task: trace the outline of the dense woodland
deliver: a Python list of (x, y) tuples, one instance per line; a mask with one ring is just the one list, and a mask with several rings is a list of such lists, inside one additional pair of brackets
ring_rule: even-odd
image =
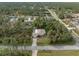
[[(38, 15), (40, 11), (40, 7), (42, 12), (43, 10), (44, 12), (45, 8), (44, 10), (45, 6), (51, 9), (53, 9), (51, 8), (55, 9), (58, 14), (63, 15), (63, 14), (65, 11), (69, 13), (70, 12), (73, 10), (73, 12), (79, 12), (79, 8), (77, 7), (79, 7), (79, 3), (75, 3), (71, 2), (72, 3), (68, 3), (64, 2), (64, 3), (59, 2), (61, 3), (57, 2), (59, 3), (55, 2), (57, 3), (48, 2), (46, 3), (40, 2), (34, 3), (36, 2), (31, 3), (33, 2), (26, 3), (28, 2), (24, 3), (26, 2), (18, 2), (14, 3), (10, 2), (12, 3), (6, 2), (8, 3), (4, 2), (6, 3), (0, 3), (0, 15)], [(61, 18), (63, 18), (62, 16)], [(60, 12), (59, 13), (59, 11), (60, 11)]]

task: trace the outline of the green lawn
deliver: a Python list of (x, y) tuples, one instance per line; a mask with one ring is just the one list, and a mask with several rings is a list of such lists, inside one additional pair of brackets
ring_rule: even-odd
[(75, 40), (70, 40), (72, 41), (68, 40), (70, 41), (62, 41), (56, 42), (54, 43), (50, 41), (52, 40), (46, 37), (41, 37), (43, 38), (39, 38), (37, 41), (37, 45), (41, 46), (50, 45), (62, 45), (60, 44), (65, 45), (71, 45), (75, 44)]
[(43, 37), (39, 39), (38, 38), (37, 43), (39, 45), (50, 45), (50, 42), (51, 40), (45, 37)]
[(59, 50), (55, 51), (57, 50), (49, 51), (41, 50), (43, 51), (38, 51), (38, 56), (79, 56), (79, 50), (64, 50), (66, 51), (62, 50), (63, 51)]
[(28, 50), (20, 50), (14, 49), (16, 50), (6, 49), (0, 49), (0, 56), (31, 56), (32, 55), (32, 51)]

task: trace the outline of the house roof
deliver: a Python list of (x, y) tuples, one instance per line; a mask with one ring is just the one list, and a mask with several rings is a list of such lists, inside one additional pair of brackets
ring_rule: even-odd
[(72, 14), (72, 17), (79, 17), (79, 13), (74, 13), (76, 14)]
[(45, 29), (36, 29), (33, 31), (33, 35), (34, 37), (40, 35), (41, 36), (45, 35), (46, 32)]

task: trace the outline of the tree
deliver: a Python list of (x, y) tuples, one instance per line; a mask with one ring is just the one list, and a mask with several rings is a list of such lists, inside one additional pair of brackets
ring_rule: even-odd
[(42, 17), (40, 17), (33, 22), (33, 27), (38, 28), (45, 28), (46, 24), (45, 19)]

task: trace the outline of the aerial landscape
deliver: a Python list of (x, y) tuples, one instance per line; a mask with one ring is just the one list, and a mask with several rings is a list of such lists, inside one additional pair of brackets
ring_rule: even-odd
[(0, 1), (0, 56), (79, 56), (79, 2), (3, 2), (1, 3)]

